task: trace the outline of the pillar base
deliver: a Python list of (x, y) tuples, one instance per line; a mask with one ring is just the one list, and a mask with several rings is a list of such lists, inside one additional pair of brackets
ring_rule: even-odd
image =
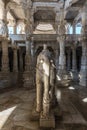
[(87, 79), (85, 80), (81, 80), (79, 84), (80, 85), (86, 87), (87, 87)]
[(24, 87), (28, 89), (33, 89), (34, 87), (34, 79), (33, 72), (29, 71), (25, 71), (23, 75), (24, 81), (23, 79), (24, 83)]
[(82, 72), (80, 74), (80, 80), (79, 84), (82, 86), (87, 87), (87, 78), (86, 71)]
[(72, 70), (71, 72), (71, 76), (73, 81), (79, 81), (79, 78), (77, 70)]
[(4, 71), (0, 73), (0, 89), (10, 87), (10, 79), (11, 81), (10, 77), (10, 73), (8, 72), (4, 72)]
[(43, 128), (55, 128), (55, 118), (53, 114), (54, 113), (50, 113), (50, 114), (47, 118), (42, 115), (42, 114), (41, 112), (40, 121), (40, 127)]
[(10, 80), (11, 78), (11, 85), (15, 86), (16, 85), (17, 87), (18, 83), (18, 72), (11, 72), (10, 76), (11, 76)]

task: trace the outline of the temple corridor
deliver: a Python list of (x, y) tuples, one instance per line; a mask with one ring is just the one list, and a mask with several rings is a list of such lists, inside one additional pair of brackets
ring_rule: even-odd
[(87, 130), (87, 0), (0, 0), (0, 130)]

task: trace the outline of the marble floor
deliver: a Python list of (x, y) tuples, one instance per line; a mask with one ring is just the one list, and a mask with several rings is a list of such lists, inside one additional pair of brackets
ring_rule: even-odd
[[(8, 89), (4, 92), (0, 92), (0, 130), (42, 130), (39, 126), (39, 121), (31, 121), (30, 119), (31, 113), (35, 99), (35, 90), (27, 90), (23, 88), (16, 88), (12, 90)], [(56, 91), (57, 98), (58, 102), (63, 114), (63, 118), (61, 121), (57, 120), (56, 122), (56, 126), (55, 130), (87, 130), (87, 104), (86, 99), (84, 100), (87, 96), (87, 90), (85, 90), (85, 92), (80, 89), (78, 89), (78, 86), (73, 86), (75, 87), (70, 86), (69, 88), (57, 88)], [(79, 106), (80, 104), (80, 108)]]

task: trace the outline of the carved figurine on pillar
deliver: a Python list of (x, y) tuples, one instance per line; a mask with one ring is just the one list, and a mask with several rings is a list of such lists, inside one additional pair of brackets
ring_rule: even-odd
[[(53, 60), (51, 58), (51, 54), (47, 48), (46, 44), (45, 46), (44, 44), (44, 49), (42, 51), (39, 55), (37, 59), (36, 75), (36, 87), (37, 91), (36, 96), (37, 96), (36, 99), (36, 112), (41, 114), (40, 119), (40, 126), (43, 127), (55, 127), (55, 122), (54, 115), (52, 113), (51, 108), (52, 102), (53, 100), (52, 100), (54, 96), (55, 83), (54, 79), (55, 81), (55, 68)], [(55, 97), (54, 99), (55, 102)]]

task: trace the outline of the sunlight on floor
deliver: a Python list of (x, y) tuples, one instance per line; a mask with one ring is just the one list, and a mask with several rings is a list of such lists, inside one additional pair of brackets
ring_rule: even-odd
[(87, 98), (84, 98), (82, 101), (86, 103), (87, 103)]
[(76, 89), (72, 86), (71, 86), (67, 89), (71, 90), (75, 90)]
[(8, 119), (9, 117), (16, 108), (18, 106), (14, 106), (14, 107), (7, 109), (1, 112), (0, 113), (0, 130), (1, 130), (4, 125)]

